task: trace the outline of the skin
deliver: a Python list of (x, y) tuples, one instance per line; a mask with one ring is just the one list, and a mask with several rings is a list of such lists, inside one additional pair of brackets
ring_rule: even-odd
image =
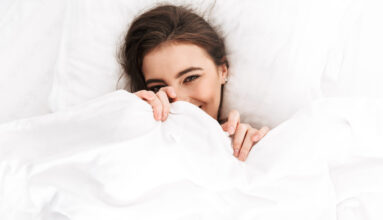
[[(216, 65), (213, 60), (205, 50), (197, 45), (185, 43), (164, 43), (159, 46), (144, 56), (142, 69), (148, 90), (142, 90), (135, 93), (137, 96), (146, 101), (152, 106), (155, 120), (164, 121), (167, 119), (170, 109), (170, 103), (181, 100), (189, 102), (199, 107), (216, 120), (217, 118), (221, 97), (221, 85), (225, 84), (228, 73), (227, 65)], [(238, 111), (234, 110), (230, 112), (227, 122), (222, 124), (223, 130), (229, 133), (233, 140), (233, 155), (242, 161), (245, 161), (254, 144), (263, 138), (269, 130), (266, 126), (258, 130), (245, 123), (240, 123), (240, 115)]]

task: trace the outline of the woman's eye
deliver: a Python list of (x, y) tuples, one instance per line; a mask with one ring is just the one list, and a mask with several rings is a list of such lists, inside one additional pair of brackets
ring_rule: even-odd
[(156, 93), (164, 86), (153, 86), (155, 87), (150, 87), (149, 90), (154, 91), (152, 92)]
[(189, 75), (186, 79), (185, 77), (184, 83), (187, 83), (192, 81), (198, 78), (200, 76), (198, 75), (194, 75), (190, 76)]

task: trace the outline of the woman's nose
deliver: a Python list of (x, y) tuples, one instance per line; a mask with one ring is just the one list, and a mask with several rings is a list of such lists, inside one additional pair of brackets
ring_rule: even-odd
[(172, 101), (174, 102), (177, 101), (185, 101), (190, 102), (190, 99), (188, 95), (183, 93), (179, 91), (176, 91), (176, 99), (175, 97)]

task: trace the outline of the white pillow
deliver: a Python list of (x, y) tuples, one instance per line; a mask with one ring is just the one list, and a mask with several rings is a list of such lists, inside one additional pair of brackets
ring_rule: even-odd
[(10, 0), (0, 1), (0, 111), (0, 123), (11, 121), (16, 119), (49, 113), (50, 111), (48, 100), (51, 90), (53, 78), (53, 70), (55, 66), (61, 38), (65, 13), (65, 1), (59, 0), (34, 0), (36, 1), (24, 0), (16, 1)]
[(158, 1), (154, 0), (139, 1), (127, 0), (68, 0), (68, 6), (65, 32), (63, 36), (63, 45), (60, 52), (59, 62), (57, 64), (55, 72), (55, 78), (50, 99), (50, 104), (52, 111), (57, 111), (99, 96), (123, 87), (126, 79), (122, 79), (121, 83), (117, 85), (121, 70), (116, 57), (119, 49), (122, 44), (124, 36), (133, 18), (146, 9), (153, 6)]
[[(232, 108), (240, 110), (243, 119), (252, 123), (257, 126), (266, 125), (274, 127), (291, 116), (298, 109), (312, 101), (321, 97), (346, 96), (370, 96), (383, 97), (383, 92), (377, 85), (383, 83), (382, 73), (383, 69), (376, 57), (381, 60), (383, 57), (376, 47), (383, 49), (382, 41), (374, 37), (372, 42), (360, 36), (382, 36), (382, 32), (377, 29), (367, 29), (372, 19), (377, 24), (379, 20), (374, 20), (370, 17), (383, 19), (382, 15), (373, 7), (378, 5), (370, 1), (369, 7), (362, 5), (360, 1), (338, 0), (310, 1), (291, 0), (287, 1), (271, 0), (273, 1), (250, 2), (246, 5), (242, 4), (242, 11), (236, 15), (238, 20), (237, 26), (230, 30), (227, 43), (232, 50), (232, 77), (225, 91), (224, 110), (226, 114)], [(368, 48), (368, 53), (361, 53), (361, 48)]]
[[(378, 63), (368, 61), (370, 56), (379, 54), (373, 49), (380, 45), (377, 38), (373, 44), (368, 37), (377, 30), (365, 29), (369, 20), (364, 18), (373, 15), (379, 16), (376, 10), (373, 14), (373, 3), (371, 0), (370, 8), (361, 6), (359, 1), (345, 0), (325, 0), (321, 1), (311, 0), (266, 0), (250, 1), (222, 0), (217, 2), (206, 19), (221, 26), (226, 38), (230, 63), (230, 82), (226, 85), (222, 112), (224, 116), (232, 109), (240, 110), (242, 121), (257, 127), (264, 125), (273, 127), (292, 116), (299, 108), (320, 97), (327, 96), (371, 95), (383, 97), (382, 91), (372, 90), (368, 93), (365, 92), (368, 84), (382, 82), (378, 73), (382, 68), (364, 68), (368, 65), (378, 67)], [(116, 59), (116, 53), (132, 18), (153, 5), (155, 1), (145, 1), (69, 0), (68, 23), (59, 62), (57, 66), (51, 99), (51, 107), (54, 112), (115, 90), (117, 80), (121, 71)], [(175, 1), (176, 5), (186, 2), (203, 11), (208, 11), (212, 1)], [(360, 48), (368, 48), (362, 58), (359, 53)], [(369, 78), (362, 82), (363, 74), (369, 74)]]

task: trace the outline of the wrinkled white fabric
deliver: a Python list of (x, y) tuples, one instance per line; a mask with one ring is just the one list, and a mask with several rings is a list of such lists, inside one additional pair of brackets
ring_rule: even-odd
[(383, 183), (383, 104), (382, 100), (357, 98), (349, 99), (332, 98), (318, 101), (303, 109), (292, 118), (270, 131), (265, 138), (255, 145), (244, 163), (232, 156), (231, 140), (217, 122), (196, 106), (186, 102), (174, 102), (167, 122), (154, 121), (151, 107), (134, 95), (124, 91), (117, 91), (61, 112), (33, 118), (24, 119), (0, 125), (0, 219), (38, 220), (159, 219), (286, 219), (351, 220), (382, 219)]

